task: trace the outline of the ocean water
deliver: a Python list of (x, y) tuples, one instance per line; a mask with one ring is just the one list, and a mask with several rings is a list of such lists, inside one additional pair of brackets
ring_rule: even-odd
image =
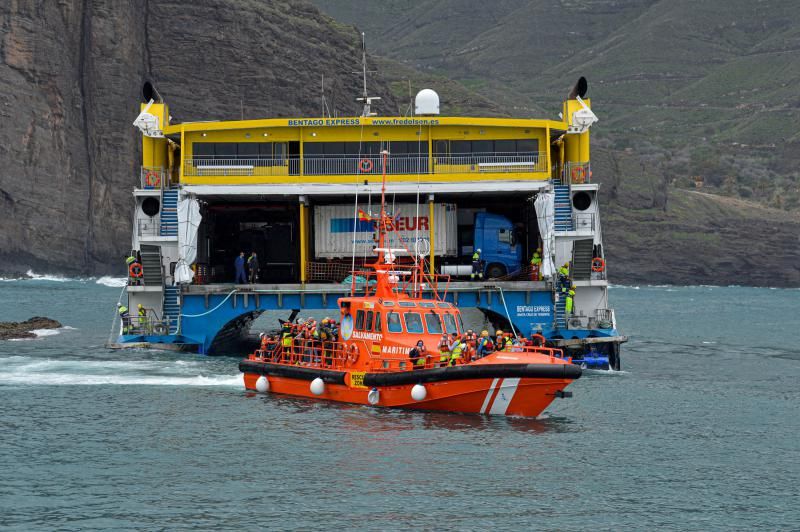
[(623, 332), (631, 337), (623, 349), (623, 372), (588, 372), (570, 387), (575, 397), (556, 401), (540, 420), (394, 411), (245, 393), (234, 357), (209, 357), (144, 350), (114, 352), (104, 349), (120, 288), (113, 278), (0, 280), (0, 322), (44, 315), (60, 320), (67, 328), (36, 339), (0, 343), (0, 529), (231, 529), (548, 529), (571, 530), (672, 529), (799, 529), (800, 525), (800, 354), (797, 344), (800, 291), (728, 287), (613, 287), (610, 296)]

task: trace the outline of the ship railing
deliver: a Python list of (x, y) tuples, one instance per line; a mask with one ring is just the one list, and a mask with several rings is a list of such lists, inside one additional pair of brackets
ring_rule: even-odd
[(343, 369), (348, 361), (348, 352), (342, 342), (337, 341), (300, 337), (293, 337), (290, 346), (283, 347), (282, 340), (278, 336), (268, 340), (262, 347), (253, 353), (252, 358), (280, 364), (328, 369)]
[[(303, 175), (382, 175), (382, 161), (379, 155), (368, 155), (360, 157), (349, 155), (317, 156), (313, 155), (304, 155), (303, 162)], [(391, 175), (410, 174), (428, 174), (428, 156), (407, 155), (395, 156), (390, 155), (387, 161), (386, 173)]]
[(611, 328), (616, 328), (616, 322), (614, 309), (604, 308), (599, 308), (595, 310), (596, 328), (600, 328), (604, 329)]
[(297, 175), (299, 168), (299, 159), (286, 157), (270, 158), (211, 157), (196, 157), (184, 159), (184, 175), (193, 177), (206, 176), (280, 176)]
[(138, 237), (148, 237), (146, 236), (154, 237), (161, 236), (161, 226), (159, 221), (154, 216), (153, 218), (143, 219), (136, 220), (136, 228)]
[(159, 190), (165, 188), (169, 188), (169, 184), (166, 179), (166, 173), (163, 167), (141, 166), (140, 169), (140, 184), (142, 189), (149, 190)]
[(586, 231), (595, 232), (595, 227), (596, 217), (595, 213), (589, 213), (577, 212), (573, 210), (572, 217), (573, 226), (575, 231)]
[(564, 165), (562, 179), (562, 184), (578, 184), (591, 183), (592, 174), (591, 169), (591, 164), (588, 162), (581, 163), (569, 162)]
[(352, 268), (351, 264), (339, 263), (308, 262), (306, 265), (306, 279), (310, 282), (316, 281), (341, 283), (350, 275)]
[[(406, 352), (395, 355), (379, 354), (371, 354), (367, 371), (379, 373), (384, 372), (411, 371), (422, 369), (429, 369), (459, 365), (465, 365), (478, 359), (475, 348), (469, 347), (461, 356), (453, 361), (450, 352), (441, 352), (428, 349), (417, 359), (411, 359), (409, 355), (411, 348), (404, 349)], [(555, 359), (564, 359), (564, 354), (561, 349), (545, 347), (515, 345), (503, 350), (502, 352), (537, 354), (549, 357), (551, 362), (555, 362)]]
[(546, 152), (530, 152), (528, 153), (486, 153), (452, 154), (448, 156), (434, 156), (434, 173), (438, 174), (459, 173), (523, 173), (548, 172)]
[[(153, 336), (159, 336), (168, 335), (171, 330), (176, 330), (178, 323), (177, 318), (166, 317), (162, 318), (152, 310), (148, 309), (147, 315), (143, 317), (137, 316), (133, 316), (121, 319), (121, 334), (126, 335)], [(136, 313), (136, 308), (131, 310)]]

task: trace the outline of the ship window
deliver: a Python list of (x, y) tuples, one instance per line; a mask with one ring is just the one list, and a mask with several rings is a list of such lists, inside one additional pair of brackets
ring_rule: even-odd
[(494, 143), (494, 151), (497, 153), (508, 154), (512, 154), (517, 151), (516, 146), (516, 140), (495, 140)]
[(437, 304), (439, 308), (451, 308), (451, 304), (445, 302), (441, 302)]
[(461, 332), (463, 333), (465, 330), (461, 315), (460, 314), (456, 314), (458, 320), (458, 324)]
[(358, 310), (357, 313), (356, 318), (355, 329), (358, 330), (363, 330), (364, 328), (364, 320), (365, 316), (363, 310)]
[(399, 313), (395, 312), (391, 312), (387, 314), (387, 327), (388, 331), (394, 333), (398, 333), (402, 332), (402, 327)]
[(384, 307), (392, 307), (394, 306), (394, 302), (392, 301), (385, 301), (382, 303)]
[(400, 307), (414, 307), (417, 305), (413, 302), (409, 301), (400, 301), (399, 304)]
[(434, 147), (434, 152), (435, 156), (440, 157), (447, 157), (449, 152), (448, 147), (448, 140), (436, 140)]
[(215, 152), (213, 143), (198, 143), (193, 143), (192, 148), (193, 157), (213, 157)]
[(538, 153), (538, 140), (534, 139), (521, 139), (517, 141), (517, 153)]
[(219, 158), (232, 158), (237, 156), (237, 143), (215, 143), (215, 156)]
[(414, 312), (407, 312), (404, 314), (406, 325), (406, 329), (408, 333), (423, 333), (424, 331), (423, 327), (422, 320), (419, 314)]
[(471, 152), (474, 154), (489, 154), (493, 153), (494, 149), (494, 142), (490, 140), (482, 140), (480, 141), (472, 141)]
[(303, 156), (308, 158), (315, 157), (323, 157), (324, 155), (323, 143), (311, 143), (307, 142), (303, 144)]
[(436, 314), (432, 312), (425, 314), (425, 320), (427, 328), (429, 334), (442, 334), (442, 326), (440, 317)]
[(377, 312), (375, 316), (375, 332), (381, 332), (382, 328), (381, 317), (381, 313)]
[(445, 326), (446, 332), (449, 334), (456, 333), (458, 332), (456, 326), (455, 320), (452, 314), (448, 313), (443, 314), (443, 319)]
[(421, 302), (419, 305), (420, 307), (425, 308), (434, 308), (435, 306), (435, 304), (431, 302)]
[(451, 156), (458, 156), (469, 155), (472, 150), (471, 141), (457, 141), (455, 140), (450, 142)]
[(238, 152), (238, 156), (244, 158), (258, 158), (260, 149), (259, 143), (250, 142), (252, 143), (239, 143), (237, 148)]
[(366, 314), (366, 319), (365, 330), (370, 331), (372, 330), (373, 324), (373, 311), (368, 311)]

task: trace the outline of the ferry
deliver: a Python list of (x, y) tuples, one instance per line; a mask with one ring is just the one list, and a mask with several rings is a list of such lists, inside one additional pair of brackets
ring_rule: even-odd
[[(138, 185), (133, 192), (133, 232), (128, 264), (129, 283), (122, 293), (109, 347), (149, 346), (211, 354), (229, 353), (228, 341), (248, 336), (253, 321), (267, 311), (283, 316), (341, 312), (340, 300), (353, 296), (351, 282), (373, 259), (378, 237), (370, 218), (375, 216), (382, 187), (381, 152), (388, 151), (385, 191), (394, 229), (386, 234), (386, 248), (408, 248), (412, 254), (398, 258), (402, 266), (423, 258), (426, 275), (448, 275), (452, 278), (443, 300), (467, 318), (469, 328), (511, 331), (526, 338), (541, 334), (549, 348), (558, 349), (576, 364), (589, 368), (620, 368), (620, 345), (628, 339), (618, 331), (615, 314), (608, 302), (608, 270), (615, 266), (606, 260), (596, 179), (590, 163), (590, 129), (598, 119), (591, 107), (583, 77), (564, 100), (558, 118), (503, 118), (444, 116), (435, 90), (419, 90), (409, 116), (378, 116), (379, 99), (363, 94), (363, 111), (357, 116), (274, 118), (176, 123), (166, 102), (152, 83), (145, 82), (135, 127), (142, 133), (142, 158)], [(251, 267), (241, 272), (241, 253)], [(432, 289), (419, 295), (434, 301)], [(370, 286), (358, 282), (364, 296)]]
[[(334, 333), (328, 322), (303, 327), (305, 334), (292, 333), (292, 323), (284, 321), (282, 337), (263, 337), (261, 348), (240, 363), (246, 389), (357, 404), (455, 412), (536, 417), (557, 397), (570, 397), (563, 389), (581, 375), (581, 369), (564, 359), (561, 350), (537, 346), (514, 345), (510, 342), (489, 353), (475, 350), (474, 340), (471, 346), (459, 310), (439, 296), (438, 287), (446, 284), (447, 276), (432, 276), (425, 273), (423, 258), (404, 247), (386, 248), (386, 236), (398, 223), (385, 212), (385, 185), (381, 193), (380, 214), (368, 221), (375, 225), (378, 236), (375, 261), (368, 271), (359, 272), (365, 281), (364, 295), (359, 295), (355, 280), (351, 281), (351, 296), (338, 298), (340, 331)], [(397, 259), (400, 254), (415, 256), (408, 268), (398, 267)], [(381, 165), (385, 176), (389, 151), (383, 151)], [(422, 289), (432, 289), (432, 298), (422, 298)]]

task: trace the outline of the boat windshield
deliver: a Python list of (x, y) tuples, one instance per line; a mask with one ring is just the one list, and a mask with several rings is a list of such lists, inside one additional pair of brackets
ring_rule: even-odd
[(463, 333), (465, 330), (465, 328), (460, 313), (459, 313), (457, 314), (456, 315), (458, 320), (458, 324), (461, 332)]
[(402, 327), (399, 312), (389, 312), (387, 315), (387, 328), (389, 332), (394, 333), (398, 333), (402, 332)]
[(375, 332), (381, 332), (382, 328), (381, 319), (381, 313), (377, 311), (375, 318)]
[(446, 313), (443, 315), (446, 332), (449, 334), (456, 333), (458, 332), (456, 326), (455, 320), (452, 314)]
[(425, 314), (425, 320), (427, 328), (429, 334), (442, 334), (442, 327), (441, 320), (439, 316), (433, 312)]
[(419, 314), (414, 312), (407, 312), (404, 314), (406, 325), (406, 329), (408, 333), (423, 333), (424, 331), (423, 327), (422, 320)]

